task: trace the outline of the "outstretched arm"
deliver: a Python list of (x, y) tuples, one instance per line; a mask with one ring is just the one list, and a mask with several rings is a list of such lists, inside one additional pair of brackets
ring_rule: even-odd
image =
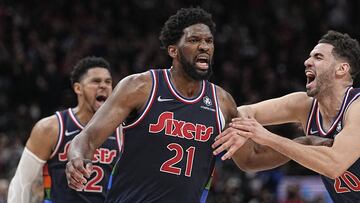
[(66, 173), (69, 187), (78, 190), (82, 189), (87, 180), (83, 176), (88, 177), (90, 176), (91, 166), (91, 159), (95, 151), (108, 137), (125, 119), (132, 111), (140, 111), (145, 105), (150, 94), (152, 81), (150, 72), (145, 73), (139, 74), (129, 76), (121, 80), (110, 96), (94, 115), (93, 117), (80, 134), (73, 139), (69, 148), (68, 157), (69, 162), (67, 164)]
[(287, 156), (305, 167), (317, 172), (330, 178), (336, 178), (343, 174), (360, 156), (360, 138), (357, 132), (360, 132), (360, 127), (358, 124), (360, 121), (360, 101), (356, 101), (349, 107), (344, 120), (345, 126), (336, 137), (332, 147), (318, 146), (305, 146), (283, 137), (277, 135), (267, 131), (257, 122), (253, 119), (245, 119), (233, 126), (240, 130), (238, 133), (242, 136), (248, 137), (260, 144), (268, 146)]
[[(223, 160), (232, 158), (239, 167), (244, 170), (263, 170), (273, 168), (286, 163), (289, 159), (271, 148), (259, 145), (251, 141), (245, 139), (237, 133), (237, 130), (233, 128), (229, 128), (220, 134), (216, 139), (216, 141), (213, 146), (215, 156), (225, 150), (228, 150), (222, 158)], [(293, 93), (279, 98), (268, 100), (254, 104), (242, 106), (238, 107), (238, 116), (242, 118), (256, 118), (261, 124), (266, 125), (278, 124), (292, 122), (297, 122), (302, 123), (304, 127), (308, 116), (307, 115), (310, 109), (312, 100), (303, 92), (296, 93)]]
[(308, 97), (305, 92), (296, 92), (281, 97), (267, 100), (257, 103), (249, 105), (245, 105), (237, 107), (238, 113), (237, 117), (244, 118), (254, 118), (261, 124), (265, 126), (268, 125), (272, 125), (288, 123), (300, 123), (304, 125), (307, 121), (307, 117), (311, 107), (312, 102), (312, 98)]
[[(258, 144), (249, 138), (245, 143), (243, 142), (244, 138), (239, 134), (239, 130), (232, 127), (230, 127), (224, 133), (231, 134), (229, 133), (234, 133), (238, 134), (232, 138), (233, 145), (237, 145), (239, 149), (235, 153), (232, 157), (226, 155), (222, 157), (223, 160), (227, 159), (232, 158), (239, 168), (245, 171), (249, 171), (253, 172), (267, 170), (275, 168), (284, 164), (288, 162), (290, 158), (267, 146), (262, 145)], [(305, 145), (331, 146), (333, 142), (333, 139), (324, 138), (316, 136), (303, 136), (295, 138), (293, 141)], [(227, 145), (226, 143), (214, 151), (215, 155), (216, 154), (220, 153), (227, 148), (221, 148)], [(222, 141), (221, 140), (215, 141), (214, 148)]]

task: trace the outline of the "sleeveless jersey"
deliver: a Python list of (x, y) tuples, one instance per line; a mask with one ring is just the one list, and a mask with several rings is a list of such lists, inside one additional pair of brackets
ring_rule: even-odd
[(216, 135), (220, 133), (221, 126), (219, 114), (219, 108), (214, 85), (207, 81), (202, 81), (201, 93), (190, 99), (182, 97), (176, 90), (170, 80), (169, 68), (165, 70), (150, 70), (153, 81), (151, 93), (144, 110), (130, 123), (125, 123), (123, 130), (123, 136), (124, 142), (122, 154), (113, 171), (109, 186), (106, 202), (113, 203), (182, 203), (205, 202), (209, 184), (215, 161), (211, 146)]
[(96, 151), (92, 160), (93, 164), (93, 171), (87, 183), (82, 191), (76, 191), (68, 187), (65, 172), (67, 160), (67, 153), (70, 142), (84, 128), (77, 119), (71, 109), (60, 112), (56, 112), (59, 124), (59, 134), (57, 143), (54, 151), (44, 167), (44, 186), (45, 194), (44, 203), (55, 203), (74, 202), (78, 203), (83, 202), (85, 203), (104, 202), (108, 180), (116, 160), (121, 145), (119, 136), (120, 130), (119, 128), (116, 129), (116, 133), (112, 134)]
[[(321, 175), (322, 180), (333, 201), (336, 203), (352, 203), (360, 201), (360, 159), (358, 159), (346, 172), (339, 177), (334, 180), (327, 177)], [(341, 108), (339, 112), (335, 118), (331, 126), (327, 132), (323, 129), (322, 124), (322, 117), (318, 105), (318, 101), (314, 99), (309, 116), (307, 124), (307, 135), (311, 135), (334, 139), (337, 134), (342, 130), (344, 125), (346, 125), (344, 122), (344, 114), (353, 101), (357, 99), (360, 95), (360, 88), (355, 88), (350, 87), (346, 92), (345, 96), (343, 100)]]

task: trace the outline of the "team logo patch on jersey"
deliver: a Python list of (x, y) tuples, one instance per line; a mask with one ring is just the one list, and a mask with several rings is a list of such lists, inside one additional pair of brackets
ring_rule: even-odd
[(206, 106), (211, 106), (212, 104), (212, 102), (210, 98), (206, 96), (203, 98), (203, 101)]
[(203, 104), (204, 102), (205, 106), (203, 105), (200, 106), (200, 108), (211, 111), (215, 112), (215, 109), (213, 108), (209, 108), (212, 106), (212, 102), (210, 98), (207, 96), (206, 95), (203, 99)]
[(342, 130), (342, 122), (341, 121), (337, 124), (336, 131), (339, 132)]

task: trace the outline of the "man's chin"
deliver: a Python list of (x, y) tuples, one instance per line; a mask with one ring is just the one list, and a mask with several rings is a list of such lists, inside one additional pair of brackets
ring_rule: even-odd
[(208, 69), (196, 69), (196, 73), (200, 76), (202, 77), (206, 77), (208, 73)]
[(103, 103), (99, 103), (97, 102), (93, 107), (94, 110), (96, 111), (101, 107)]
[(212, 75), (212, 71), (210, 67), (206, 69), (200, 68), (196, 68), (195, 70), (197, 77), (198, 80), (206, 80), (210, 79), (211, 75)]
[(306, 94), (307, 92), (307, 96), (311, 97), (315, 97), (317, 94), (319, 92), (313, 89), (311, 90), (312, 89), (307, 89)]

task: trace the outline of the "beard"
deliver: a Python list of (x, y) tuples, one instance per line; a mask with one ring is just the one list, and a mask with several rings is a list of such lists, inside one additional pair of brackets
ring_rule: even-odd
[(317, 79), (315, 87), (312, 89), (308, 89), (306, 92), (309, 97), (314, 97), (320, 93), (321, 91), (321, 94), (325, 93), (330, 90), (331, 84), (333, 84), (332, 81), (333, 70), (329, 70), (320, 75), (318, 77), (317, 75), (316, 81)]
[(209, 63), (209, 67), (207, 71), (197, 71), (197, 69), (195, 63), (190, 63), (192, 62), (187, 61), (181, 51), (179, 49), (179, 56), (180, 62), (184, 70), (189, 77), (197, 81), (206, 80), (210, 79), (211, 76), (213, 72), (212, 67), (212, 63), (210, 59)]
[(316, 88), (312, 90), (307, 90), (307, 92), (306, 90), (307, 96), (312, 97), (316, 96), (319, 92), (319, 88), (318, 87), (314, 87)]

